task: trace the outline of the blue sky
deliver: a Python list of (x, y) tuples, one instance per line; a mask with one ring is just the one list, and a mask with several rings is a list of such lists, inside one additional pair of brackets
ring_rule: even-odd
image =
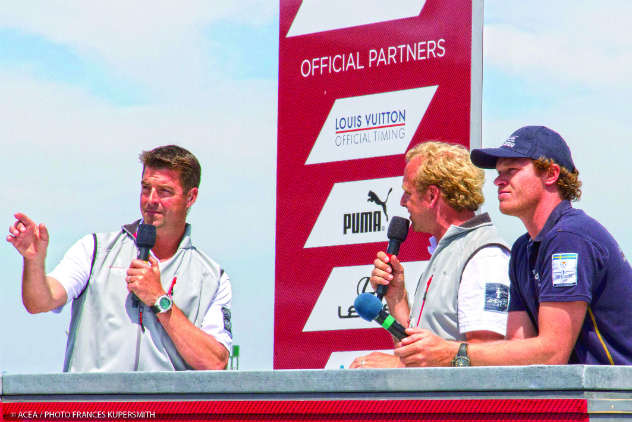
[(86, 57), (69, 45), (55, 42), (40, 35), (13, 29), (0, 30), (0, 38), (3, 46), (0, 58), (0, 65), (8, 71), (18, 73), (34, 79), (54, 83), (80, 87), (92, 95), (117, 106), (137, 105), (143, 102), (142, 85), (127, 80), (108, 68), (107, 64), (94, 57)]
[[(86, 6), (79, 2), (14, 2), (0, 9), (0, 112), (3, 118), (0, 126), (1, 162), (6, 180), (0, 192), (0, 212), (8, 228), (14, 212), (23, 211), (49, 226), (52, 235), (47, 262), (50, 270), (72, 243), (88, 232), (111, 230), (138, 217), (139, 151), (161, 144), (178, 143), (192, 150), (204, 164), (200, 196), (190, 215), (197, 244), (225, 267), (233, 280), (235, 341), (242, 346), (241, 369), (268, 369), (272, 367), (277, 79), (278, 69), (278, 3), (252, 0), (239, 2), (192, 2), (186, 9), (170, 2), (111, 2)], [(485, 1), (483, 117), (483, 145), (496, 146), (515, 129), (526, 124), (545, 124), (559, 131), (567, 139), (584, 182), (584, 197), (577, 205), (596, 217), (613, 232), (627, 254), (632, 255), (632, 227), (622, 224), (632, 203), (627, 178), (631, 125), (628, 103), (632, 90), (627, 79), (632, 70), (632, 40), (626, 32), (632, 9), (626, 1), (610, 1), (605, 5), (589, 1), (521, 2)], [(54, 372), (61, 368), (69, 313), (29, 316), (20, 302), (21, 259), (8, 243), (0, 248), (4, 290), (1, 301), (5, 323), (0, 350), (0, 369), (11, 373)], [(511, 241), (523, 231), (517, 221), (499, 214), (489, 171), (485, 207), (499, 221), (504, 236)]]

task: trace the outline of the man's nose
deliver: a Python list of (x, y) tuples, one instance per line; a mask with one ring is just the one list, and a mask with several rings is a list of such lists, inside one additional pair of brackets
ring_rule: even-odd
[(151, 202), (157, 202), (158, 198), (158, 196), (157, 192), (155, 188), (152, 188), (148, 196), (148, 200)]

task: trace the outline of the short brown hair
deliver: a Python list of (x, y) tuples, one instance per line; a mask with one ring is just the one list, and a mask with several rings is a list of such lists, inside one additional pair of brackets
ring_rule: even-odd
[(181, 184), (185, 193), (190, 191), (194, 187), (198, 188), (200, 183), (201, 175), (201, 167), (196, 157), (189, 151), (177, 145), (159, 146), (149, 151), (143, 151), (139, 157), (140, 161), (143, 165), (143, 172), (148, 167), (158, 169), (171, 169), (179, 172)]
[[(582, 183), (578, 177), (579, 173), (577, 169), (572, 172), (565, 167), (558, 164), (560, 167), (560, 174), (556, 183), (561, 196), (565, 200), (572, 201), (576, 201), (580, 199), (582, 193), (581, 189)], [(541, 173), (547, 171), (552, 164), (555, 163), (552, 159), (542, 157), (533, 161), (535, 168)]]
[(408, 151), (406, 155), (407, 162), (418, 156), (422, 156), (423, 160), (417, 171), (415, 178), (415, 187), (421, 193), (425, 192), (428, 186), (433, 185), (438, 187), (447, 203), (457, 211), (467, 210), (476, 211), (484, 201), (482, 190), (484, 182), (484, 171), (473, 164), (470, 159), (470, 155), (467, 149), (460, 145), (436, 141), (429, 141), (418, 144)]

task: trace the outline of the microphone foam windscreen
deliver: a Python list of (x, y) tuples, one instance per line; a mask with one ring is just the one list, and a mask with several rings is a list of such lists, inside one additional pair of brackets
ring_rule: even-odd
[(136, 244), (139, 247), (145, 247), (150, 249), (154, 246), (156, 239), (156, 227), (152, 225), (148, 224), (140, 224), (137, 231)]
[(397, 216), (393, 216), (389, 225), (387, 233), (387, 237), (390, 239), (397, 239), (403, 242), (406, 238), (408, 233), (409, 227), (409, 220), (405, 218)]
[(379, 314), (382, 309), (382, 303), (377, 297), (372, 294), (368, 293), (364, 293), (357, 296), (354, 302), (354, 307), (356, 311), (364, 320), (371, 321), (375, 319)]

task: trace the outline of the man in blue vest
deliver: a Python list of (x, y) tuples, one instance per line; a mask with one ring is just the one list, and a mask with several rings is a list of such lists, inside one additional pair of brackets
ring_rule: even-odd
[(506, 341), (465, 346), (457, 342), (448, 342), (424, 330), (408, 330), (409, 336), (395, 352), (406, 364), (422, 366), (445, 366), (454, 361), (468, 361), (473, 365), (566, 364), (564, 363), (632, 365), (632, 268), (617, 243), (603, 226), (580, 210), (572, 208), (570, 201), (579, 199), (581, 184), (567, 144), (559, 134), (544, 126), (528, 126), (517, 130), (498, 148), (476, 149), (471, 152), (472, 161), (481, 168), (496, 168), (498, 176), (495, 180), (501, 212), (520, 218), (528, 232), (513, 244), (510, 264), (511, 294)]
[(185, 222), (188, 211), (197, 198), (201, 172), (198, 160), (186, 149), (172, 145), (143, 152), (140, 157), (143, 167), (140, 198), (140, 209), (144, 223), (156, 226), (156, 240), (148, 262), (138, 259), (135, 239), (140, 220), (124, 226), (119, 231), (85, 236), (71, 247), (57, 267), (49, 274), (45, 274), (45, 260), (49, 239), (48, 230), (44, 224), (37, 224), (21, 212), (16, 214), (7, 239), (23, 257), (22, 297), (26, 309), (32, 313), (58, 311), (67, 303), (73, 301), (72, 312), (64, 369), (72, 372), (95, 371), (176, 370), (193, 369), (224, 369), (227, 363), (232, 336), (230, 325), (231, 287), (227, 275), (218, 265), (192, 244), (191, 226)]

